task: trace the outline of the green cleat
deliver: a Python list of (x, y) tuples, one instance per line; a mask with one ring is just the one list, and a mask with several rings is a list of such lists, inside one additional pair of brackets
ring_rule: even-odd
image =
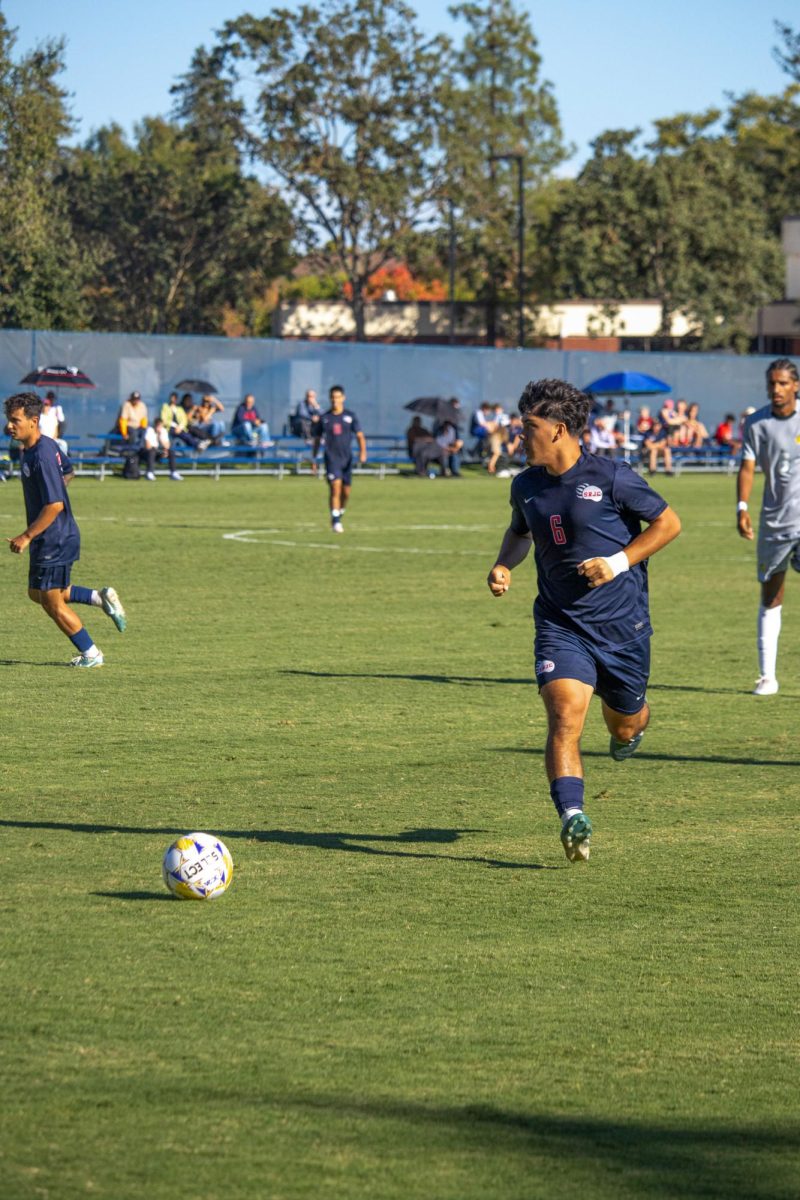
[(612, 736), (610, 740), (609, 752), (612, 758), (616, 761), (623, 761), (629, 759), (635, 753), (639, 746), (644, 735), (644, 730), (629, 741), (625, 742), (621, 742)]
[(570, 862), (588, 861), (590, 853), (590, 840), (592, 832), (592, 826), (589, 817), (582, 811), (575, 814), (564, 823), (560, 836), (565, 853)]
[(124, 632), (127, 624), (125, 611), (114, 588), (112, 587), (103, 587), (99, 593), (101, 598), (103, 610), (112, 620), (120, 633)]

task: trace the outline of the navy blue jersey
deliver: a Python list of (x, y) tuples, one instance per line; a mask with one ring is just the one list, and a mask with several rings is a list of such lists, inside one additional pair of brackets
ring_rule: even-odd
[(347, 461), (352, 455), (352, 436), (362, 431), (358, 418), (353, 412), (345, 408), (340, 414), (334, 414), (330, 409), (319, 418), (319, 424), (315, 429), (315, 436), (323, 436), (326, 456), (340, 461)]
[(538, 580), (538, 594), (533, 607), (537, 627), (550, 621), (579, 633), (599, 646), (622, 645), (651, 635), (648, 601), (647, 565), (644, 561), (597, 588), (591, 588), (576, 568), (583, 560), (618, 553), (641, 532), (641, 521), (651, 522), (667, 509), (667, 503), (626, 463), (583, 453), (577, 463), (562, 475), (551, 475), (542, 467), (530, 467), (515, 478), (511, 486), (512, 530), (521, 535), (530, 533), (533, 537)]
[(64, 507), (50, 526), (30, 543), (29, 550), (31, 563), (41, 565), (61, 565), (74, 562), (79, 558), (80, 542), (79, 530), (73, 516), (64, 477), (72, 472), (72, 465), (53, 439), (42, 435), (32, 447), (23, 451), (21, 461), (21, 475), (27, 522), (29, 527), (46, 505), (61, 502)]

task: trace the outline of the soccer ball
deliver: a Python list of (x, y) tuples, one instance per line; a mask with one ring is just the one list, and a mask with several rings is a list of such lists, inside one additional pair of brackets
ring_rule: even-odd
[(233, 867), (231, 855), (222, 841), (211, 834), (196, 832), (181, 836), (172, 843), (165, 853), (162, 864), (162, 874), (165, 885), (173, 894), (182, 899), (197, 900), (209, 900), (218, 898), (226, 891), (232, 879)]

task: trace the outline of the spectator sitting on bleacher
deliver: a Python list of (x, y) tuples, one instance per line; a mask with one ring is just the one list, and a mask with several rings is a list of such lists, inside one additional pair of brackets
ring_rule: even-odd
[(148, 424), (147, 409), (138, 391), (133, 391), (122, 406), (116, 424), (116, 430), (131, 445), (138, 445)]
[(487, 464), (487, 472), (495, 475), (498, 462), (503, 450), (505, 438), (505, 432), (509, 423), (509, 418), (502, 405), (498, 403), (492, 407), (489, 425), (488, 441), (490, 455)]
[(409, 458), (414, 459), (416, 444), (421, 441), (433, 441), (433, 433), (423, 424), (421, 416), (415, 415), (405, 432), (407, 450)]
[(685, 447), (689, 445), (688, 434), (686, 427), (687, 423), (687, 402), (683, 399), (678, 399), (675, 403), (671, 421), (670, 444), (674, 447)]
[(659, 419), (655, 420), (652, 429), (643, 442), (643, 448), (648, 454), (648, 469), (650, 474), (655, 474), (657, 470), (658, 458), (663, 456), (664, 470), (667, 475), (673, 474), (672, 461), (672, 451), (669, 443), (670, 429)]
[(635, 432), (643, 437), (649, 434), (653, 428), (654, 420), (651, 414), (649, 406), (643, 405), (639, 409), (636, 423)]
[[(201, 445), (202, 439), (189, 431), (189, 413), (184, 403), (179, 403), (177, 393), (173, 391), (169, 396), (168, 400), (162, 407), (160, 416), (171, 442), (179, 441), (194, 450), (205, 448)], [(192, 400), (191, 396), (187, 393), (183, 398)]]
[(463, 447), (463, 440), (459, 437), (457, 426), (451, 421), (444, 421), (439, 426), (436, 433), (436, 443), (444, 450), (444, 456), (442, 460), (443, 474), (455, 477), (460, 477), (460, 452)]
[(492, 405), (488, 402), (483, 402), (473, 414), (470, 427), (470, 435), (476, 439), (472, 452), (479, 457), (484, 457), (489, 451), (489, 440), (491, 433), (495, 432), (497, 427), (494, 418), (494, 411)]
[(300, 437), (308, 441), (313, 440), (315, 423), (321, 418), (322, 411), (317, 399), (317, 392), (313, 389), (308, 389), (303, 399), (298, 402), (295, 412), (290, 419), (290, 430), (293, 436)]
[(222, 404), (214, 396), (204, 395), (199, 403), (193, 405), (188, 412), (188, 433), (198, 441), (198, 447), (200, 451), (205, 450), (212, 442), (221, 443), (225, 428), (224, 423), (214, 415), (224, 411)]
[(732, 455), (738, 453), (741, 447), (741, 442), (735, 438), (734, 430), (735, 416), (732, 414), (727, 414), (722, 422), (718, 425), (714, 435), (714, 439), (720, 448), (726, 448)]
[(685, 440), (683, 444), (691, 448), (698, 449), (702, 448), (709, 436), (707, 428), (699, 418), (699, 404), (694, 402), (688, 405), (685, 427)]
[(267, 423), (260, 418), (255, 402), (254, 394), (247, 394), (237, 409), (234, 418), (231, 432), (236, 441), (243, 445), (263, 449), (273, 444), (269, 437), (269, 429)]
[(618, 442), (615, 434), (616, 414), (610, 415), (603, 414), (593, 421), (590, 428), (590, 452), (600, 457), (616, 458)]
[(525, 455), (523, 437), (523, 421), (519, 413), (515, 412), (509, 415), (509, 423), (505, 431), (504, 451), (510, 461), (525, 461)]
[(168, 432), (162, 419), (158, 417), (154, 421), (152, 425), (147, 427), (144, 434), (142, 447), (139, 452), (139, 456), (146, 468), (146, 480), (151, 481), (156, 481), (155, 470), (156, 461), (167, 458), (169, 467), (169, 478), (175, 481), (181, 481), (182, 477), (176, 467), (175, 451)]
[(63, 437), (66, 422), (63, 409), (58, 403), (54, 392), (48, 391), (42, 401), (42, 410), (39, 420), (39, 429), (41, 433), (55, 441), (63, 454), (67, 454), (67, 444)]

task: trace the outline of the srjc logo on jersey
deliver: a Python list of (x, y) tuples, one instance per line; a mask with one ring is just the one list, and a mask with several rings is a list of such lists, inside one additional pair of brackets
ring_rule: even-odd
[(595, 485), (583, 483), (578, 485), (576, 492), (577, 497), (595, 502), (600, 502), (603, 497), (603, 492), (601, 488)]
[(537, 660), (535, 664), (535, 673), (538, 675), (544, 673), (551, 673), (555, 668), (555, 663), (551, 660), (544, 659), (540, 660)]

